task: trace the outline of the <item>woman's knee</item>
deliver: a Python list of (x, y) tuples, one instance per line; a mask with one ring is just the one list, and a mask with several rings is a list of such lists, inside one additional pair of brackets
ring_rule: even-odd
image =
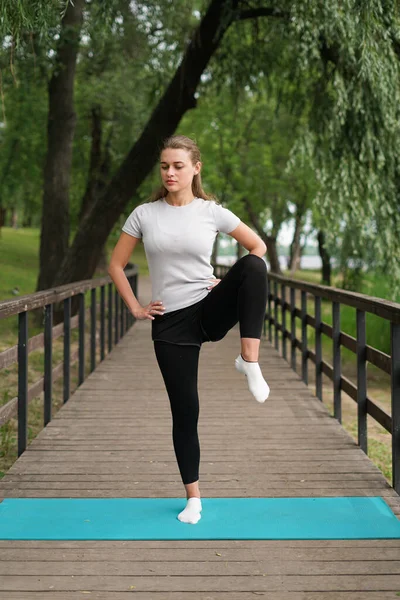
[(249, 253), (239, 260), (243, 260), (244, 268), (253, 272), (258, 272), (264, 274), (266, 273), (267, 269), (266, 263), (264, 259), (254, 254)]

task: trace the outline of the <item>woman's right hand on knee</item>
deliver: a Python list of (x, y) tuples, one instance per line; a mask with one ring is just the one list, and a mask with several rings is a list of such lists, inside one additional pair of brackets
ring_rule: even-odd
[(154, 315), (160, 315), (164, 314), (165, 310), (162, 301), (153, 301), (144, 307), (137, 308), (133, 314), (136, 319), (141, 320), (147, 319), (154, 320)]

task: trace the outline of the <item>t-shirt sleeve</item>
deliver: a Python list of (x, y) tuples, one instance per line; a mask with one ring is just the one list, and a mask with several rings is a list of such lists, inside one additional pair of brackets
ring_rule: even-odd
[(233, 231), (237, 227), (241, 221), (240, 218), (231, 211), (221, 205), (214, 202), (214, 211), (216, 226), (217, 230), (224, 233), (229, 233)]
[(142, 238), (142, 231), (140, 215), (140, 206), (137, 206), (131, 213), (126, 220), (121, 230), (134, 237), (138, 238)]

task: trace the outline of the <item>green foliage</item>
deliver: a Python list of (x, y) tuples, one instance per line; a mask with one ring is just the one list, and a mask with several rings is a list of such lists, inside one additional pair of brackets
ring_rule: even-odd
[(17, 0), (3, 0), (0, 4), (0, 37), (12, 36), (16, 45), (19, 45), (22, 36), (30, 32), (38, 33), (41, 35), (47, 35), (50, 27), (54, 27), (61, 19), (67, 8), (69, 0)]
[[(349, 259), (356, 260), (365, 255), (364, 247), (369, 246), (366, 259), (372, 268), (378, 268), (391, 277), (393, 293), (400, 288), (400, 201), (399, 145), (400, 109), (400, 21), (398, 7), (394, 0), (365, 1), (349, 0), (325, 3), (314, 0), (287, 0), (280, 3), (274, 16), (235, 22), (226, 35), (223, 43), (214, 56), (210, 70), (219, 83), (219, 89), (229, 90), (236, 99), (247, 84), (254, 91), (265, 83), (267, 92), (299, 119), (296, 135), (291, 138), (293, 145), (288, 169), (296, 172), (309, 163), (320, 188), (313, 199), (314, 222), (325, 230), (327, 250), (332, 254), (348, 252)], [(341, 238), (349, 228), (346, 245), (340, 249)], [(262, 7), (263, 3), (257, 1), (254, 7)]]
[(393, 294), (400, 284), (400, 213), (398, 209), (400, 193), (399, 152), (398, 140), (400, 121), (400, 64), (395, 42), (399, 40), (399, 15), (395, 2), (386, 1), (361, 3), (351, 0), (339, 3), (319, 3), (309, 0), (301, 3), (291, 3), (291, 30), (296, 42), (295, 82), (307, 80), (309, 91), (313, 90), (312, 101), (303, 97), (302, 102), (308, 117), (302, 135), (297, 139), (293, 153), (294, 160), (307, 155), (310, 159), (321, 187), (314, 200), (322, 217), (328, 225), (326, 232), (328, 250), (334, 253), (339, 239), (345, 238), (344, 254), (355, 260), (365, 259), (374, 268), (380, 268), (393, 279)]
[[(104, 161), (107, 143), (109, 155), (109, 168), (103, 179), (106, 185), (129, 151), (133, 140), (139, 137), (161, 93), (173, 74), (191, 30), (198, 20), (192, 13), (193, 3), (186, 1), (177, 6), (168, 2), (136, 2), (132, 13), (126, 0), (86, 1), (75, 81), (74, 101), (77, 121), (74, 143), (71, 182), (71, 228), (77, 227), (80, 207), (87, 184), (92, 138), (92, 110), (100, 109), (102, 138), (100, 162)], [(27, 222), (35, 227), (40, 225), (44, 166), (46, 145), (48, 99), (47, 86), (54, 69), (59, 21), (55, 18), (47, 24), (47, 35), (39, 36), (37, 30), (32, 37), (23, 35), (11, 57), (11, 45), (6, 43), (0, 56), (4, 69), (2, 73), (2, 112), (4, 126), (0, 128), (0, 205), (5, 208), (17, 208), (20, 224)]]
[(245, 222), (252, 225), (243, 200), (248, 200), (266, 232), (277, 235), (283, 222), (292, 216), (288, 208), (299, 203), (310, 204), (313, 192), (313, 175), (305, 167), (295, 173), (286, 174), (285, 169), (291, 146), (291, 137), (297, 126), (297, 119), (289, 114), (283, 106), (279, 108), (274, 100), (269, 98), (262, 87), (256, 92), (246, 86), (234, 99), (229, 92), (229, 81), (225, 86), (210, 80), (203, 83), (200, 89), (197, 110), (186, 114), (177, 132), (194, 137), (202, 150), (203, 160), (202, 178), (206, 188), (234, 211)]
[[(47, 111), (46, 88), (45, 83), (39, 75), (30, 56), (18, 64), (14, 73), (18, 78), (18, 85), (14, 84), (9, 72), (4, 78), (4, 87), (3, 122), (5, 126), (0, 129), (0, 183), (1, 187), (0, 206), (7, 208), (15, 207), (19, 209), (20, 225), (27, 219), (32, 219), (30, 224), (38, 226), (40, 221), (41, 203), (42, 175), (46, 146), (46, 131)], [(34, 77), (29, 77), (29, 73), (33, 73)]]
[[(0, 4), (0, 38), (11, 37), (13, 45), (18, 48), (21, 43), (33, 34), (42, 39), (51, 39), (54, 34), (54, 28), (58, 27), (67, 11), (69, 4), (73, 4), (73, 0), (3, 0)], [(87, 9), (92, 12), (93, 20), (97, 25), (97, 30), (99, 35), (107, 30), (112, 23), (117, 7), (122, 4), (122, 0), (86, 0)]]
[[(314, 0), (283, 0), (273, 15), (241, 20), (240, 13), (250, 7), (245, 3), (227, 3), (224, 18), (234, 20), (204, 73), (197, 94), (199, 107), (185, 115), (179, 130), (185, 133), (196, 132), (207, 163), (203, 176), (209, 187), (243, 216), (240, 198), (247, 196), (262, 219), (277, 233), (281, 223), (292, 217), (290, 210), (302, 203), (312, 208), (314, 227), (324, 229), (329, 253), (339, 259), (347, 287), (357, 286), (357, 271), (352, 270), (357, 261), (386, 273), (392, 282), (392, 294), (400, 284), (400, 225), (399, 96), (400, 20), (395, 0), (348, 0), (325, 3)], [(75, 87), (77, 120), (71, 181), (72, 223), (75, 227), (81, 201), (86, 188), (91, 144), (91, 110), (100, 106), (102, 114), (102, 153), (110, 140), (110, 168), (105, 180), (106, 185), (140, 134), (171, 79), (194, 30), (209, 4), (206, 0), (175, 2), (168, 0), (128, 3), (124, 0), (86, 1)], [(60, 22), (68, 5), (66, 0), (5, 0), (0, 7), (0, 30), (4, 39), (1, 63), (4, 128), (0, 129), (0, 181), (2, 206), (23, 206), (26, 218), (40, 219), (43, 162), (46, 148), (47, 85), (53, 70)], [(151, 187), (157, 173), (152, 174), (139, 192)], [(251, 8), (263, 8), (262, 0), (253, 0)]]

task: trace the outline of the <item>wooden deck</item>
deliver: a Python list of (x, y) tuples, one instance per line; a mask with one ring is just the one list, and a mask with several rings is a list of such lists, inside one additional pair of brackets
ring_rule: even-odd
[[(248, 600), (259, 596), (267, 600), (381, 600), (400, 598), (400, 540), (320, 541), (241, 541), (120, 541), (112, 542), (0, 541), (0, 600), (69, 600), (85, 598), (100, 600)], [(267, 403), (259, 405), (248, 392), (245, 378), (233, 367), (239, 348), (239, 332), (236, 326), (221, 342), (204, 344), (200, 357), (199, 380), (200, 406), (199, 432), (201, 447), (200, 481), (202, 497), (311, 496), (383, 496), (396, 514), (400, 517), (400, 500), (379, 471), (271, 345), (263, 339), (259, 360), (272, 391)], [(36, 438), (0, 483), (0, 497), (185, 497), (172, 445), (170, 406), (151, 343), (150, 321), (139, 321)], [(139, 298), (143, 304), (150, 300), (149, 282), (142, 276), (139, 282)]]

